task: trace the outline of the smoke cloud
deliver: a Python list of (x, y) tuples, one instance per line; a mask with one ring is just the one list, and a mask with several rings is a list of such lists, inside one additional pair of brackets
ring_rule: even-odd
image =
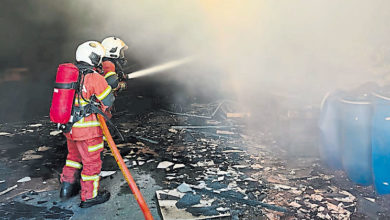
[[(160, 74), (159, 81), (176, 81), (183, 85), (189, 93), (202, 92), (212, 97), (216, 88), (229, 98), (238, 99), (244, 110), (251, 112), (252, 116), (247, 125), (258, 128), (271, 130), (277, 143), (289, 149), (289, 157), (316, 154), (317, 131), (316, 124), (316, 112), (325, 93), (337, 88), (350, 89), (368, 81), (373, 81), (383, 84), (389, 72), (390, 14), (388, 10), (390, 2), (378, 0), (370, 1), (331, 1), (327, 0), (309, 1), (294, 0), (288, 1), (255, 0), (237, 1), (232, 0), (168, 1), (146, 1), (138, 3), (123, 1), (98, 2), (96, 12), (106, 14), (107, 19), (102, 22), (102, 32), (120, 36), (129, 44), (129, 52), (146, 66), (152, 65), (178, 58), (194, 55), (198, 56), (198, 62), (171, 71), (178, 73), (171, 75)], [(309, 111), (301, 113), (297, 109)], [(180, 93), (176, 98), (181, 99)]]
[[(58, 63), (73, 61), (77, 45), (87, 40), (100, 40), (111, 35), (121, 37), (129, 46), (127, 56), (143, 67), (147, 67), (193, 55), (199, 57), (195, 63), (170, 71), (178, 74), (160, 74), (158, 80), (162, 83), (174, 80), (191, 92), (196, 91), (209, 95), (217, 89), (223, 93), (240, 100), (251, 109), (255, 100), (261, 99), (262, 94), (276, 94), (287, 98), (290, 102), (302, 102), (319, 104), (323, 95), (334, 88), (350, 88), (367, 81), (385, 82), (390, 68), (389, 28), (390, 24), (389, 2), (384, 0), (310, 1), (293, 0), (289, 1), (251, 0), (242, 1), (226, 0), (195, 0), (181, 1), (165, 0), (155, 1), (151, 0), (137, 1), (116, 0), (108, 1), (57, 1), (37, 0), (19, 4), (12, 1), (8, 4), (11, 9), (4, 8), (0, 22), (8, 31), (6, 36), (2, 37), (1, 66), (27, 67), (37, 63), (39, 67), (54, 72)], [(32, 71), (35, 76), (41, 75), (36, 71)], [(257, 108), (264, 108), (263, 102)]]
[(130, 45), (129, 51), (136, 59), (147, 66), (191, 55), (197, 55), (200, 61), (186, 69), (185, 77), (177, 78), (190, 86), (197, 80), (217, 73), (224, 89), (237, 95), (242, 98), (251, 97), (262, 91), (269, 91), (307, 100), (310, 93), (319, 104), (321, 97), (325, 92), (335, 88), (349, 88), (366, 81), (383, 81), (389, 70), (386, 63), (389, 58), (389, 30), (390, 14), (387, 9), (390, 5), (387, 1), (312, 1), (235, 1), (231, 0), (223, 1), (210, 0), (192, 1), (153, 1), (131, 2), (123, 1), (96, 1), (91, 5), (94, 13), (103, 16), (96, 38), (108, 35), (118, 35)]

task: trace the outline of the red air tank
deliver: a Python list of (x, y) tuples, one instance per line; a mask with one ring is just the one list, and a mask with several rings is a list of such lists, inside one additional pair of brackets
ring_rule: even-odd
[(55, 123), (66, 124), (69, 120), (71, 118), (72, 108), (74, 100), (76, 89), (78, 85), (79, 71), (75, 65), (71, 63), (66, 63), (64, 64), (60, 64), (57, 71), (56, 79), (53, 94), (51, 106), (50, 111), (50, 120)]

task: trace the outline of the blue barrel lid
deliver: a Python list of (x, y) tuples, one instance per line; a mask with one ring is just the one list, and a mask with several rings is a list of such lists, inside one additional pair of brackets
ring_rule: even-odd
[(320, 109), (323, 110), (324, 110), (325, 105), (327, 101), (332, 100), (337, 100), (345, 96), (345, 91), (337, 89), (337, 90), (327, 92), (323, 98), (320, 105)]
[(364, 105), (370, 105), (371, 103), (370, 96), (368, 96), (368, 93), (366, 97), (359, 98), (361, 97), (345, 97), (339, 100), (343, 103), (349, 104)]
[(374, 96), (376, 98), (382, 99), (388, 101), (390, 101), (390, 85), (385, 85), (387, 86), (383, 86), (372, 92), (372, 96)]
[(352, 90), (348, 91), (343, 98), (340, 99), (341, 102), (351, 104), (371, 104), (372, 100), (373, 93), (374, 91), (378, 91), (379, 85), (373, 82), (368, 82)]
[(351, 104), (371, 104), (371, 94), (369, 93), (349, 93), (344, 96), (345, 97), (340, 98), (340, 101), (344, 103)]

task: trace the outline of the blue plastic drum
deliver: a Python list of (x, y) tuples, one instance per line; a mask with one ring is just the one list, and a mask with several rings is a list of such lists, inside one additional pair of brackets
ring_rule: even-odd
[(337, 169), (342, 169), (341, 155), (340, 130), (340, 98), (343, 93), (339, 91), (335, 91), (337, 92), (328, 93), (324, 98), (321, 105), (321, 110), (319, 123), (320, 137), (319, 149), (321, 160), (327, 164), (330, 168)]
[(372, 184), (371, 152), (371, 130), (372, 106), (368, 97), (362, 97), (358, 98), (349, 99), (345, 98), (341, 100), (341, 131), (342, 165), (349, 178), (354, 182), (361, 185), (368, 185)]
[(374, 180), (374, 184), (376, 191), (380, 194), (390, 194), (390, 95), (386, 93), (386, 96), (382, 95), (383, 94), (373, 93), (374, 101), (374, 113), (372, 121), (372, 164)]

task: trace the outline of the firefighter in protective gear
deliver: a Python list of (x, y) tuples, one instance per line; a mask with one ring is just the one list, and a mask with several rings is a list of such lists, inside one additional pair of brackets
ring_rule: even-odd
[[(61, 175), (61, 181), (62, 185), (59, 197), (68, 198), (78, 194), (78, 189), (77, 176), (81, 169), (81, 200), (80, 207), (84, 208), (106, 202), (110, 197), (109, 191), (99, 191), (99, 183), (100, 179), (99, 174), (101, 171), (102, 163), (100, 155), (103, 150), (103, 134), (95, 112), (90, 114), (84, 114), (82, 118), (72, 125), (71, 131), (65, 134), (67, 141), (68, 153), (65, 166)], [(88, 41), (78, 46), (76, 53), (76, 65), (79, 69), (82, 77), (79, 90), (75, 98), (74, 109), (81, 109), (89, 104), (94, 103), (99, 105), (100, 110), (105, 111), (113, 104), (114, 99), (111, 86), (109, 86), (103, 76), (102, 76), (94, 70), (102, 61), (105, 51), (104, 47), (98, 42), (94, 41)]]
[(102, 70), (104, 76), (108, 83), (113, 89), (114, 91), (118, 92), (126, 89), (127, 85), (125, 81), (126, 80), (126, 76), (123, 71), (123, 66), (125, 66), (127, 62), (124, 56), (124, 51), (128, 49), (128, 46), (120, 39), (116, 37), (107, 37), (101, 42), (106, 51), (104, 58), (103, 56)]

